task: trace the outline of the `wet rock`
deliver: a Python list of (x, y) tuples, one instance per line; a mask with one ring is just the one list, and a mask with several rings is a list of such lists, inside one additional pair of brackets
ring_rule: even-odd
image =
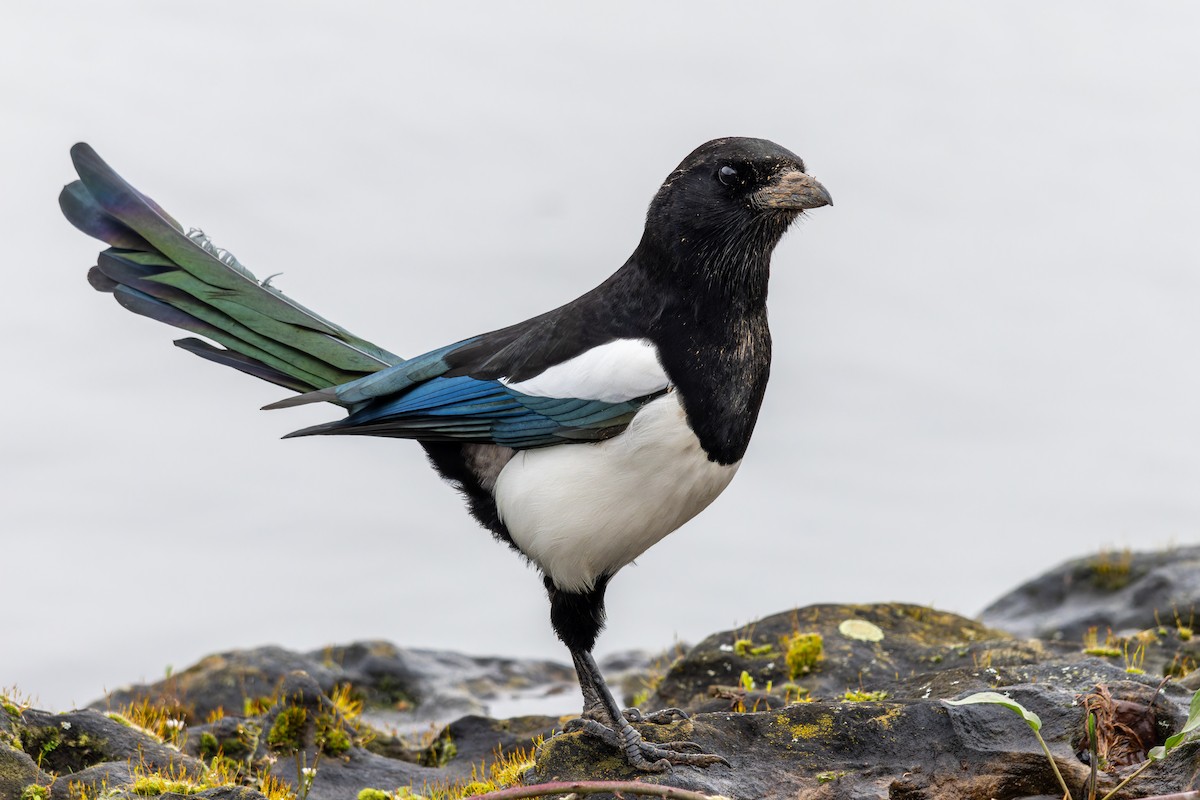
[(1119, 636), (1159, 627), (1195, 629), (1200, 622), (1200, 545), (1150, 552), (1108, 552), (1070, 561), (1024, 584), (997, 600), (982, 612), (981, 618), (986, 624), (1003, 629), (1017, 636), (1081, 641), (1089, 629), (1096, 628), (1102, 640), (1108, 630)]

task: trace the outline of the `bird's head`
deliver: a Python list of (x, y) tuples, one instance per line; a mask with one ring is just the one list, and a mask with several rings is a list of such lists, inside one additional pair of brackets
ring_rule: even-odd
[(650, 204), (641, 250), (679, 277), (692, 276), (710, 284), (722, 284), (765, 281), (771, 252), (791, 223), (807, 210), (833, 204), (830, 195), (822, 185), (806, 173), (802, 158), (767, 139), (735, 138), (715, 139), (695, 149), (667, 178)]

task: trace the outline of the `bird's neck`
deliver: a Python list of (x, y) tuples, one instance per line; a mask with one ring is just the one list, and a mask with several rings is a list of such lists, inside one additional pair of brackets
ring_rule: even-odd
[(711, 460), (724, 464), (737, 463), (744, 454), (757, 419), (769, 373), (772, 343), (767, 323), (766, 302), (771, 247), (728, 248), (716, 254), (688, 241), (661, 242), (647, 236), (623, 269), (617, 283), (640, 288), (643, 296), (656, 298), (659, 303), (649, 332), (671, 381), (679, 392), (690, 426)]
[(778, 237), (766, 236), (756, 226), (737, 235), (722, 230), (721, 235), (698, 232), (657, 231), (648, 226), (630, 261), (645, 279), (657, 285), (665, 296), (679, 298), (682, 307), (694, 310), (698, 315), (751, 313), (766, 306), (770, 258)]

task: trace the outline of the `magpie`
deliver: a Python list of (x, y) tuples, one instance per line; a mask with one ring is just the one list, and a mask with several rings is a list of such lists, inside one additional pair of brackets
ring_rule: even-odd
[(729, 485), (745, 454), (767, 385), (772, 350), (766, 307), (771, 253), (786, 230), (804, 211), (832, 204), (827, 189), (807, 174), (802, 159), (769, 140), (725, 137), (699, 146), (670, 173), (650, 203), (641, 239), (624, 265), (590, 292), (542, 315), (405, 359), (354, 335), (303, 307), (255, 276), (199, 229), (185, 229), (154, 202), (133, 188), (82, 142), (70, 150), (79, 179), (63, 188), (59, 204), (71, 224), (108, 244), (87, 277), (131, 311), (203, 336), (174, 342), (194, 354), (300, 393), (264, 408), (326, 401), (348, 411), (344, 418), (287, 435), (365, 435), (417, 440), (440, 475), (460, 491), (477, 522), (535, 566), (549, 595), (551, 626), (571, 653), (584, 699), (583, 715), (572, 726), (613, 745), (635, 769), (664, 772), (674, 764), (707, 766), (727, 761), (688, 742), (646, 743), (632, 723), (685, 716), (678, 708), (647, 715), (619, 708), (591, 654), (605, 620), (605, 588), (621, 568), (708, 506)]

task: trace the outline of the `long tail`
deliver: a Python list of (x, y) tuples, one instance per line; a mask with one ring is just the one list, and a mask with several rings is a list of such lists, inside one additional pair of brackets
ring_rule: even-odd
[(403, 361), (397, 356), (349, 333), (289, 299), (266, 281), (261, 282), (226, 251), (214, 247), (201, 230), (186, 231), (158, 205), (128, 184), (84, 142), (71, 148), (71, 157), (80, 179), (64, 187), (58, 202), (69, 221), (82, 231), (109, 244), (87, 276), (94, 289), (111, 293), (128, 310), (206, 337), (216, 344), (194, 338), (178, 339), (174, 344), (199, 356), (293, 390), (305, 392), (345, 383)]

